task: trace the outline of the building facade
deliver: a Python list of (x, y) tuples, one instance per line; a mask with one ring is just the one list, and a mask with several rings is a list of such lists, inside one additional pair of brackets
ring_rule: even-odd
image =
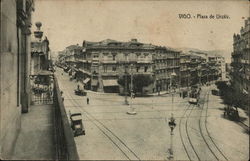
[(177, 50), (164, 47), (160, 47), (156, 46), (154, 51), (153, 58), (153, 62), (154, 66), (153, 70), (154, 74), (155, 82), (154, 88), (155, 87), (152, 92), (166, 91), (171, 89), (172, 87), (176, 88), (179, 87), (181, 74), (180, 71), (180, 51), (177, 51)]
[(191, 76), (190, 73), (190, 67), (189, 65), (191, 60), (191, 56), (190, 55), (185, 53), (181, 53), (180, 58), (180, 83), (181, 87), (189, 87), (190, 85)]
[(0, 36), (1, 40), (0, 67), (0, 125), (0, 154), (1, 159), (10, 158), (13, 152), (14, 144), (20, 129), (21, 125), (21, 113), (25, 113), (28, 112), (29, 104), (29, 85), (30, 63), (30, 55), (31, 15), (34, 10), (34, 4), (33, 0), (1, 0), (1, 23), (0, 28), (1, 32)]
[[(143, 93), (150, 93), (158, 91), (168, 90), (170, 87), (170, 76), (172, 72), (176, 73), (177, 77), (173, 78), (174, 79), (179, 80), (179, 66), (180, 52), (165, 47), (161, 47), (150, 44), (141, 43), (136, 40), (138, 39), (133, 39), (127, 42), (121, 42), (113, 40), (108, 39), (100, 42), (95, 42), (83, 41), (82, 49), (78, 48), (74, 53), (68, 54), (66, 52), (62, 53), (60, 57), (62, 64), (67, 64), (67, 66), (72, 66), (72, 62), (77, 76), (85, 85), (86, 88), (94, 91), (107, 92), (119, 92), (123, 93), (124, 89), (116, 81), (125, 74), (130, 75), (146, 75), (153, 78), (155, 82), (143, 88)], [(177, 83), (178, 85), (179, 81), (172, 81)]]
[(233, 51), (231, 55), (231, 61), (232, 59), (231, 66), (231, 79), (233, 84), (238, 91), (242, 93), (246, 93), (249, 94), (250, 90), (250, 18), (249, 16), (247, 20), (245, 20), (244, 27), (241, 27), (240, 32), (239, 34), (234, 34), (233, 37)]
[(41, 28), (42, 24), (41, 22), (36, 22), (37, 31), (34, 31), (34, 36), (32, 41), (31, 42), (31, 75), (38, 74), (41, 72), (49, 69), (50, 61), (50, 56), (49, 39), (48, 41), (47, 37), (43, 37), (43, 30), (42, 32), (40, 28)]
[(153, 74), (152, 63), (153, 63), (152, 58), (153, 46), (148, 44), (143, 44), (134, 39), (129, 42), (120, 42), (113, 40), (108, 39), (100, 42), (91, 42), (83, 41), (83, 52), (82, 54), (83, 58), (81, 62), (80, 68), (85, 76), (84, 79), (85, 79), (84, 83), (90, 83), (91, 90), (105, 92), (119, 92), (121, 88), (117, 82), (119, 77), (126, 73), (130, 75), (132, 74), (134, 75), (138, 74), (151, 75)]

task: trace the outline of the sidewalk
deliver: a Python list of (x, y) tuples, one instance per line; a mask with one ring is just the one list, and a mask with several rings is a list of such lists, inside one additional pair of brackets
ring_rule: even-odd
[[(162, 95), (171, 94), (171, 92), (169, 91), (160, 91), (158, 95), (158, 92), (153, 93), (151, 94), (147, 94), (151, 96), (155, 96)], [(187, 88), (189, 87), (183, 87), (181, 88), (176, 88), (174, 93), (176, 93), (176, 94), (180, 92), (180, 91), (189, 90)]]
[(245, 125), (249, 127), (249, 120), (250, 122), (249, 117), (245, 112), (245, 111), (239, 108), (238, 107), (239, 116), (244, 119), (240, 121)]
[(53, 105), (34, 105), (36, 106), (31, 106), (30, 109), (29, 113), (21, 115), (21, 129), (18, 137), (17, 140), (14, 152), (12, 159), (16, 159), (21, 160), (21, 159), (30, 160), (52, 160), (54, 159), (55, 151), (53, 135), (54, 135), (53, 122)]

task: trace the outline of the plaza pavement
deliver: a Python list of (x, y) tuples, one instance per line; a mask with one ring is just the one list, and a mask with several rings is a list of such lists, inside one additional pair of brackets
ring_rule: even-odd
[[(170, 129), (168, 126), (168, 120), (173, 112), (177, 125), (174, 131), (173, 140), (173, 144), (174, 160), (189, 160), (181, 140), (180, 129), (185, 128), (185, 124), (179, 124), (185, 110), (188, 106), (187, 99), (180, 98), (178, 94), (174, 95), (174, 101), (173, 105), (171, 95), (167, 95), (147, 97), (139, 97), (132, 99), (132, 105), (136, 109), (137, 115), (128, 115), (125, 113), (129, 110), (129, 105), (124, 105), (124, 97), (114, 94), (99, 94), (95, 92), (88, 92), (87, 96), (75, 96), (74, 91), (76, 84), (74, 81), (70, 82), (66, 72), (64, 75), (58, 74), (60, 87), (64, 92), (64, 102), (66, 111), (78, 111), (82, 113), (83, 121), (86, 131), (86, 135), (75, 137), (75, 139), (80, 159), (87, 160), (127, 160), (131, 159), (136, 160), (168, 160), (169, 154), (168, 150), (170, 146)], [(209, 93), (209, 102), (206, 102), (207, 98), (203, 98), (205, 102), (204, 107), (194, 107), (189, 109), (190, 115), (187, 125), (191, 140), (197, 152), (201, 159), (212, 160), (216, 160), (202, 138), (202, 132), (206, 140), (210, 139), (205, 129), (205, 121), (210, 136), (223, 154), (219, 153), (215, 146), (213, 146), (211, 141), (207, 141), (214, 153), (221, 159), (225, 155), (228, 160), (247, 160), (249, 157), (249, 135), (245, 133), (239, 125), (222, 117), (224, 105), (218, 96), (214, 96)], [(202, 89), (204, 97), (206, 92), (211, 87), (206, 87)], [(86, 104), (86, 97), (90, 97), (90, 105)], [(183, 140), (187, 142), (187, 137), (184, 132)], [(192, 160), (197, 160), (196, 156), (191, 156)], [(189, 152), (193, 153), (191, 148), (189, 144)], [(130, 103), (131, 99), (128, 97)]]

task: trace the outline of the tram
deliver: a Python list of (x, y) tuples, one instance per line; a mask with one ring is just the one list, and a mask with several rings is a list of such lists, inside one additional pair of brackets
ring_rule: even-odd
[(193, 86), (192, 85), (191, 90), (189, 94), (189, 103), (192, 104), (197, 104), (199, 100), (200, 95), (200, 91), (201, 89), (197, 87), (199, 86)]

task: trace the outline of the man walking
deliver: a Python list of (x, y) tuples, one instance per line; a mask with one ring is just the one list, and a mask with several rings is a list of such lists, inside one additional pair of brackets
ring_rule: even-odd
[(89, 98), (87, 96), (87, 104), (89, 104)]

